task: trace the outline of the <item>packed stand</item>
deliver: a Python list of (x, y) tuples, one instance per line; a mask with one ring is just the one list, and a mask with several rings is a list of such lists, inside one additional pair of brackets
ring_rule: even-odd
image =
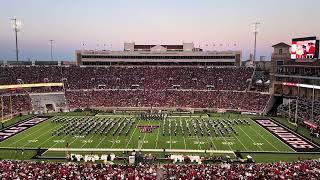
[(54, 82), (63, 82), (66, 84), (65, 89), (130, 89), (133, 87), (137, 87), (140, 89), (173, 89), (177, 88), (182, 89), (190, 89), (207, 90), (209, 85), (212, 89), (219, 90), (230, 90), (243, 91), (247, 88), (253, 72), (253, 68), (237, 67), (170, 67), (144, 66), (135, 66), (131, 67), (126, 66), (106, 67), (88, 67), (72, 66), (68, 67), (60, 66), (20, 66), (8, 67), (0, 66), (0, 84), (24, 84), (31, 83)]
[[(31, 100), (28, 94), (9, 94), (5, 95), (0, 95), (0, 109), (1, 117), (3, 111), (3, 116), (6, 116), (11, 114), (16, 115), (23, 112), (30, 112), (32, 109)], [(2, 106), (3, 104), (3, 107), (1, 107)]]
[(76, 91), (66, 91), (66, 98), (70, 108), (109, 107), (167, 107), (184, 108), (182, 107), (198, 108), (223, 109), (241, 111), (259, 112), (263, 111), (270, 97), (269, 95), (252, 92), (219, 91), (190, 91), (168, 90), (161, 91), (143, 90), (99, 90), (83, 91), (80, 90)]
[(63, 82), (65, 87), (58, 87), (23, 89), (28, 93), (37, 93), (65, 91), (69, 108), (98, 107), (177, 107), (228, 109), (232, 110), (262, 112), (270, 96), (252, 92), (247, 92), (254, 69), (245, 67), (204, 67), (202, 66), (186, 67), (130, 66), (83, 67), (79, 66), (0, 66), (0, 85), (15, 84), (38, 83), (54, 83)]
[(114, 180), (123, 179), (135, 180), (138, 179), (150, 180), (161, 179), (241, 179), (309, 179), (311, 180), (320, 178), (320, 162), (316, 160), (302, 161), (291, 163), (255, 164), (204, 164), (200, 165), (184, 164), (177, 165), (173, 164), (163, 165), (151, 165), (147, 164), (129, 165), (116, 165), (94, 164), (90, 163), (86, 164), (74, 163), (33, 162), (25, 161), (16, 161), (4, 160), (0, 162), (0, 178), (3, 179), (116, 179)]

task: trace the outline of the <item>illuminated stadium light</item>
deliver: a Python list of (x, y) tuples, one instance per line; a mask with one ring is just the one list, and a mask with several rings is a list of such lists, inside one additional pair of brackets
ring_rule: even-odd
[(256, 51), (257, 39), (257, 35), (259, 31), (258, 25), (260, 25), (260, 23), (259, 22), (255, 22), (251, 25), (253, 26), (254, 40), (254, 50), (253, 61), (257, 60), (256, 59)]
[(49, 40), (50, 42), (50, 49), (51, 61), (53, 61), (53, 44), (54, 40)]
[(17, 33), (20, 31), (21, 27), (21, 21), (17, 20), (16, 18), (12, 18), (11, 20), (13, 28), (15, 32), (15, 36), (16, 50), (16, 61), (19, 61), (19, 57), (18, 42)]

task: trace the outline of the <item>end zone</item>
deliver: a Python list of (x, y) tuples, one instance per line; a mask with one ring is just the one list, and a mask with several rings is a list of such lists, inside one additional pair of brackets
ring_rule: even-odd
[(0, 131), (0, 142), (1, 142), (9, 138), (34, 126), (48, 119), (48, 117), (34, 117), (34, 118), (27, 120), (4, 129), (5, 130)]
[(304, 137), (295, 132), (281, 124), (271, 119), (254, 119), (256, 123), (263, 127), (263, 128), (267, 130), (274, 135), (283, 142), (298, 152), (320, 152), (320, 146), (310, 141)]

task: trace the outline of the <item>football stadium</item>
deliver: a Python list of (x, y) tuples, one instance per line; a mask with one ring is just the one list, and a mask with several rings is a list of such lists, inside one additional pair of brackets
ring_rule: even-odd
[(109, 48), (90, 49), (74, 47), (74, 59), (69, 61), (53, 59), (53, 40), (51, 40), (51, 60), (29, 60), (19, 59), (18, 38), (20, 22), (14, 17), (13, 21), (15, 36), (15, 59), (0, 61), (0, 108), (1, 112), (0, 141), (0, 179), (7, 179), (320, 179), (320, 78), (319, 38), (313, 35), (304, 37), (292, 37), (285, 42), (271, 43), (272, 53), (270, 60), (256, 59), (256, 45), (257, 31), (254, 31), (255, 38), (254, 51), (248, 61), (244, 60), (243, 50), (232, 50), (224, 46), (221, 50), (209, 50), (206, 44), (203, 48), (192, 42), (172, 43), (145, 43), (125, 42), (120, 51)]

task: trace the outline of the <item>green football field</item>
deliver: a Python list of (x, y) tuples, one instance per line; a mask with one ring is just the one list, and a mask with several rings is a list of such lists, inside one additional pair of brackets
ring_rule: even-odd
[(60, 148), (78, 148), (84, 149), (88, 152), (99, 149), (119, 149), (139, 149), (160, 150), (167, 149), (188, 151), (193, 150), (230, 151), (267, 152), (294, 152), (294, 150), (263, 128), (258, 125), (255, 121), (247, 117), (239, 116), (230, 117), (226, 116), (210, 117), (169, 116), (162, 120), (155, 120), (149, 121), (141, 120), (133, 116), (105, 115), (103, 116), (55, 116), (12, 137), (0, 143), (0, 147), (5, 148), (19, 148), (23, 149), (40, 147), (45, 149)]

